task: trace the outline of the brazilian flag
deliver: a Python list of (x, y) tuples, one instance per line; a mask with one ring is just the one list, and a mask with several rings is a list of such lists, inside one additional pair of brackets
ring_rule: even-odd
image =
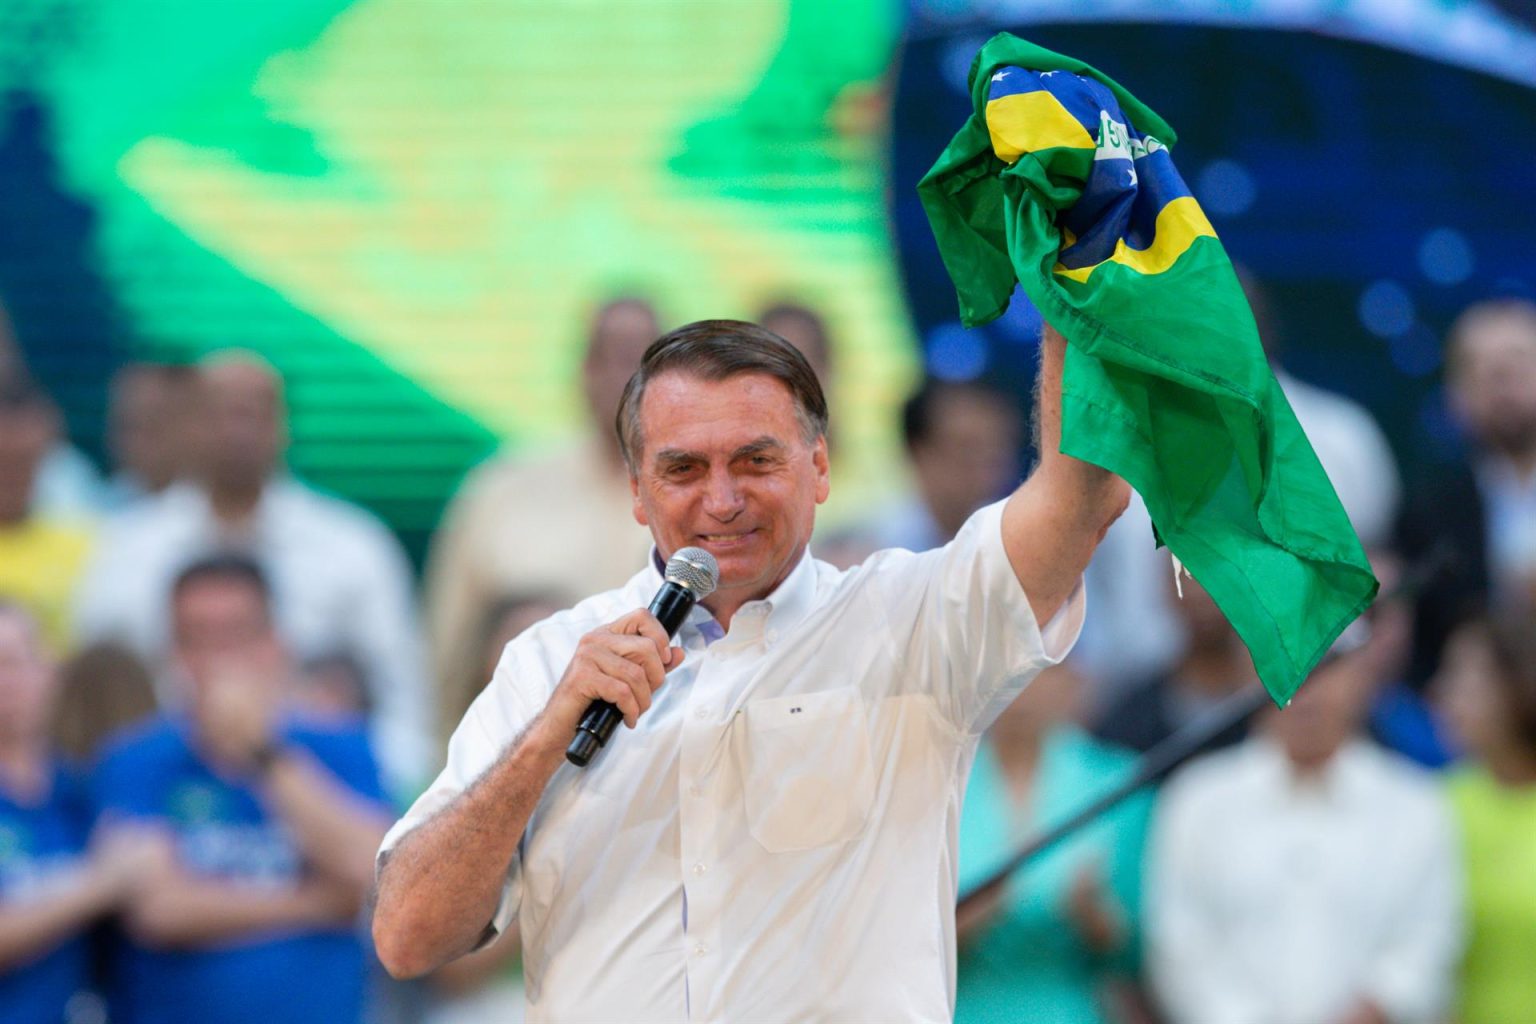
[(1062, 452), (1120, 474), (1143, 496), (1159, 537), (1214, 598), (1252, 653), (1259, 676), (1276, 702), (1284, 706), (1343, 629), (1367, 607), (1378, 589), (1359, 540), (1262, 353), (1252, 315), (1222, 244), (1171, 161), (1176, 135), (1155, 113), (1094, 67), (1001, 33), (983, 46), (969, 73), (975, 111), (918, 187), (968, 327), (987, 322), (1004, 312), (1016, 281), (1068, 343), (1063, 385)]

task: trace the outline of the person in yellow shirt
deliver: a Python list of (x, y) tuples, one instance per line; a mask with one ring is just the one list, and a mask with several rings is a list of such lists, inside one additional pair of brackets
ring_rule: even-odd
[(1519, 616), (1465, 625), (1447, 643), (1435, 686), (1457, 736), (1471, 757), (1471, 763), (1452, 775), (1448, 784), (1464, 850), (1468, 942), (1460, 974), (1459, 1024), (1502, 1024), (1530, 1019), (1536, 1004), (1536, 971), (1531, 964), (1531, 951), (1536, 948), (1536, 615), (1528, 611)]
[(47, 645), (56, 654), (63, 654), (69, 641), (69, 611), (74, 589), (90, 548), (92, 535), (87, 524), (51, 520), (32, 511), (32, 496), (38, 468), (57, 431), (57, 413), (47, 396), (17, 367), (0, 371), (0, 595), (28, 609), (40, 622)]

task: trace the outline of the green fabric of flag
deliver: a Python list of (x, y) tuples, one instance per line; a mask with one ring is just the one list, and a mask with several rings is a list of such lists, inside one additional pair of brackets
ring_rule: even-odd
[(1160, 538), (1211, 595), (1248, 646), (1263, 684), (1283, 706), (1342, 631), (1368, 606), (1378, 589), (1358, 538), (1264, 357), (1252, 315), (1224, 248), (1172, 163), (1173, 130), (1123, 88), (1088, 65), (1001, 33), (983, 46), (970, 71), (974, 112), (918, 187), (967, 327), (987, 322), (1004, 312), (1016, 282), (1068, 343), (1063, 385), (1062, 452), (1118, 473), (1141, 493)]

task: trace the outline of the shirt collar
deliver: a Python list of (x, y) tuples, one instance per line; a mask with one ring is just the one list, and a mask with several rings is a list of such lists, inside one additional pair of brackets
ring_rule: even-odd
[[(789, 575), (765, 598), (747, 602), (739, 609), (733, 622), (745, 615), (747, 620), (758, 619), (757, 631), (767, 634), (771, 643), (777, 633), (800, 621), (810, 610), (814, 601), (816, 573), (812, 556), (808, 548)], [(727, 634), (703, 605), (695, 605), (686, 623), (699, 629), (708, 644)], [(648, 589), (652, 592), (664, 582), (665, 565), (657, 549), (653, 544), (647, 564)]]

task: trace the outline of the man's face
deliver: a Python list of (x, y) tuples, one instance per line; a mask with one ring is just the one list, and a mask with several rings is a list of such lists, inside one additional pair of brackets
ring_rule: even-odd
[(136, 475), (151, 491), (162, 488), (175, 480), (185, 468), (190, 398), (190, 386), (167, 373), (152, 367), (130, 367), (112, 383), (109, 444), (117, 464)]
[(173, 625), (176, 661), (191, 684), (194, 698), (208, 687), (219, 674), (239, 673), (260, 681), (255, 685), (276, 685), (282, 681), (282, 654), (262, 595), (250, 582), (235, 578), (209, 578), (191, 582), (183, 587), (173, 603)]
[(1452, 389), (1456, 408), (1480, 442), (1498, 451), (1529, 452), (1536, 443), (1536, 323), (1526, 316), (1491, 313), (1469, 325), (1457, 344)]
[(650, 527), (663, 560), (688, 545), (708, 549), (719, 561), (722, 582), (709, 607), (732, 606), (768, 595), (789, 573), (804, 553), (813, 529), (815, 506), (829, 496), (829, 474), (825, 438), (807, 443), (791, 391), (782, 381), (764, 374), (744, 374), (715, 382), (682, 373), (665, 373), (649, 381), (640, 408), (640, 450), (636, 453), (638, 475), (632, 479), (635, 518)]
[(1315, 767), (1327, 762), (1355, 733), (1367, 714), (1377, 686), (1370, 672), (1370, 662), (1360, 650), (1339, 656), (1314, 672), (1297, 693), (1291, 704), (1283, 710), (1270, 709), (1271, 728), (1293, 762), (1302, 767)]
[(46, 732), (53, 698), (52, 668), (41, 648), (40, 641), (31, 623), (20, 615), (10, 611), (0, 611), (0, 737), (12, 741), (35, 741)]
[(279, 383), (267, 369), (253, 363), (229, 362), (209, 366), (202, 371), (201, 406), (205, 435), (206, 468), (213, 483), (234, 486), (258, 486), (277, 468), (287, 441), (286, 419)]
[(925, 500), (943, 525), (957, 526), (974, 511), (1001, 496), (1018, 477), (1020, 427), (1017, 415), (992, 396), (963, 392), (947, 392), (938, 396), (933, 409), (933, 421), (926, 437), (911, 449), (912, 464)]
[(13, 522), (24, 518), (30, 509), (37, 471), (55, 437), (54, 418), (51, 410), (39, 404), (30, 404), (16, 408), (0, 408), (0, 522)]
[(659, 335), (659, 326), (653, 312), (646, 305), (636, 302), (621, 302), (607, 309), (595, 325), (582, 370), (583, 386), (595, 425), (606, 434), (612, 431), (615, 416), (626, 384), (636, 371), (647, 348)]

